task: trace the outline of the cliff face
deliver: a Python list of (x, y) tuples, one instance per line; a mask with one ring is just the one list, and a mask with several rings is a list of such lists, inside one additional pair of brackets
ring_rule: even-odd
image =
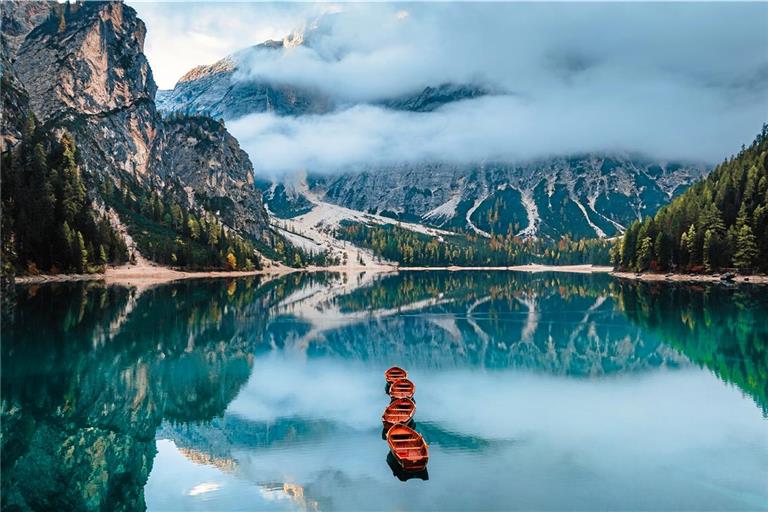
[(53, 3), (45, 2), (25, 2), (14, 0), (10, 0), (3, 3), (0, 13), (0, 22), (2, 29), (0, 33), (0, 65), (2, 69), (0, 91), (2, 98), (2, 114), (0, 118), (0, 151), (4, 152), (17, 144), (21, 139), (24, 128), (25, 121), (30, 112), (29, 96), (20, 80), (17, 72), (12, 63), (18, 49), (25, 38), (33, 28), (50, 14)]
[(114, 110), (132, 107), (142, 100), (151, 102), (157, 89), (147, 60), (143, 53), (143, 43), (147, 28), (132, 9), (120, 3), (85, 3), (81, 4), (64, 4), (56, 14), (47, 18), (30, 32), (20, 46), (14, 65), (30, 96), (33, 108), (39, 120), (44, 121), (69, 109), (81, 115), (108, 114)]
[(56, 3), (52, 1), (5, 0), (0, 15), (0, 21), (2, 28), (3, 53), (12, 59), (27, 35), (39, 24), (49, 16)]
[(240, 147), (237, 141), (226, 129), (223, 123), (204, 116), (172, 116), (165, 120), (161, 144), (156, 145), (158, 159), (162, 164), (163, 179), (178, 179), (197, 196), (197, 200), (211, 211), (216, 212), (226, 225), (256, 239), (267, 240), (270, 234), (261, 194), (255, 191), (253, 168), (248, 156)]
[[(7, 17), (11, 22), (3, 25), (3, 37), (15, 43), (8, 49), (19, 48), (3, 55), (4, 86), (3, 148), (13, 146), (19, 139), (26, 119), (31, 113), (46, 132), (58, 135), (65, 129), (73, 134), (78, 148), (81, 169), (91, 185), (91, 199), (100, 200), (97, 184), (109, 181), (118, 184), (131, 181), (146, 189), (174, 195), (175, 200), (191, 209), (218, 212), (223, 223), (245, 237), (263, 239), (269, 236), (269, 224), (259, 191), (254, 188), (251, 162), (222, 125), (200, 121), (195, 129), (198, 137), (188, 135), (176, 121), (165, 122), (156, 109), (154, 99), (157, 88), (143, 50), (146, 27), (132, 8), (119, 2), (87, 2), (78, 4), (56, 4), (30, 18), (26, 4), (15, 5)], [(36, 18), (40, 23), (30, 28)]]
[(158, 95), (158, 105), (161, 110), (169, 112), (183, 112), (208, 115), (216, 118), (235, 119), (251, 113), (273, 112), (278, 115), (294, 115), (322, 113), (331, 110), (331, 101), (320, 93), (298, 86), (261, 81), (249, 76), (240, 69), (243, 65), (263, 52), (281, 51), (287, 44), (283, 41), (268, 41), (261, 44), (242, 50), (211, 65), (195, 67), (183, 76), (175, 86), (173, 90), (165, 91)]
[(502, 163), (463, 165), (432, 163), (382, 167), (359, 172), (322, 177), (312, 182), (317, 191), (324, 194), (326, 200), (347, 207), (442, 227), (454, 227), (488, 233), (539, 236), (557, 239), (564, 235), (580, 238), (614, 236), (635, 220), (653, 213), (678, 192), (706, 173), (707, 169), (703, 164), (660, 163), (623, 155), (584, 155), (542, 160), (520, 164)]

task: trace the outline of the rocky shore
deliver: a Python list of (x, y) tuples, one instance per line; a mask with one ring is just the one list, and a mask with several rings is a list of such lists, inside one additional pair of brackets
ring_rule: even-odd
[(623, 272), (614, 271), (609, 274), (617, 278), (643, 281), (670, 282), (726, 282), (741, 283), (768, 284), (768, 275), (742, 275), (736, 274), (728, 279), (724, 279), (722, 274), (684, 274), (668, 273), (664, 274), (658, 273), (646, 273)]

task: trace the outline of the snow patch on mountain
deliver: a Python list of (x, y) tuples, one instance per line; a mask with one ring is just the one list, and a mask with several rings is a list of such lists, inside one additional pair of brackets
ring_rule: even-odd
[(475, 212), (488, 196), (487, 194), (480, 197), (476, 200), (471, 208), (469, 208), (465, 216), (467, 225), (476, 233), (484, 237), (489, 238), (492, 236), (487, 232), (477, 227), (473, 222), (471, 218)]
[(456, 211), (462, 196), (462, 191), (458, 189), (449, 200), (437, 207), (431, 210), (421, 217), (423, 218), (421, 219), (434, 221), (437, 220), (442, 220), (443, 223), (456, 215)]
[(584, 206), (578, 199), (575, 195), (571, 195), (570, 198), (577, 206), (581, 211), (590, 227), (594, 230), (598, 237), (603, 238), (607, 237), (606, 233), (590, 219), (587, 210)]
[(540, 221), (540, 217), (538, 212), (538, 208), (533, 198), (532, 191), (527, 189), (525, 190), (520, 190), (521, 196), (521, 201), (526, 211), (528, 222), (527, 226), (517, 234), (517, 236), (526, 237), (532, 237), (537, 234)]

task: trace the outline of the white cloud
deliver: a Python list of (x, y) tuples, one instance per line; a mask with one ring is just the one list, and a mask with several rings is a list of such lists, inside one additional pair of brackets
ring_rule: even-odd
[(320, 12), (318, 8), (305, 4), (256, 4), (229, 2), (200, 3), (196, 2), (144, 2), (128, 1), (148, 27), (144, 51), (152, 67), (154, 77), (160, 89), (171, 89), (182, 75), (195, 66), (212, 63), (240, 49), (271, 39), (281, 39), (305, 19)]
[[(674, 3), (554, 3), (260, 4), (136, 4), (148, 27), (147, 52), (160, 85), (166, 87), (194, 64), (206, 63), (268, 38), (279, 38), (300, 26), (310, 27), (308, 45), (283, 52), (255, 52), (239, 77), (311, 87), (333, 97), (341, 108), (330, 115), (295, 118), (255, 115), (227, 123), (264, 174), (298, 170), (332, 170), (344, 166), (438, 159), (454, 162), (499, 158), (528, 158), (569, 152), (627, 150), (664, 158), (718, 161), (750, 141), (768, 116), (768, 4)], [(456, 104), (429, 114), (393, 112), (361, 105), (447, 82), (481, 84), (505, 95)]]
[[(521, 161), (545, 156), (587, 152), (641, 151), (660, 158), (696, 161), (716, 161), (752, 136), (760, 120), (759, 113), (746, 106), (736, 112), (710, 95), (692, 96), (688, 90), (643, 82), (607, 100), (589, 87), (577, 93), (577, 98), (494, 96), (455, 103), (432, 113), (398, 112), (367, 105), (359, 105), (330, 114), (298, 117), (280, 117), (270, 114), (254, 114), (228, 123), (228, 127), (251, 157), (257, 174), (274, 175), (300, 170), (326, 172), (358, 166), (371, 166), (436, 161), (459, 163), (488, 160)], [(652, 96), (659, 100), (649, 105), (636, 103), (633, 99), (639, 95)], [(687, 140), (693, 132), (696, 136), (695, 142)], [(720, 115), (728, 109), (729, 115)]]

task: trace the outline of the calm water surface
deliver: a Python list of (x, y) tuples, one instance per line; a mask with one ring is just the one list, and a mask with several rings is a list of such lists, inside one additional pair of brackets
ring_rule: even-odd
[[(4, 304), (2, 331), (2, 504), (4, 510), (454, 510), (570, 509), (593, 510), (768, 510), (768, 288), (628, 283), (604, 275), (416, 272), (385, 276), (322, 274), (230, 280), (190, 281), (141, 290), (92, 283), (17, 287), (15, 299)], [(379, 418), (387, 403), (382, 372), (393, 363), (407, 367), (417, 387), (416, 427), (431, 445), (428, 479), (404, 479), (389, 466)]]

